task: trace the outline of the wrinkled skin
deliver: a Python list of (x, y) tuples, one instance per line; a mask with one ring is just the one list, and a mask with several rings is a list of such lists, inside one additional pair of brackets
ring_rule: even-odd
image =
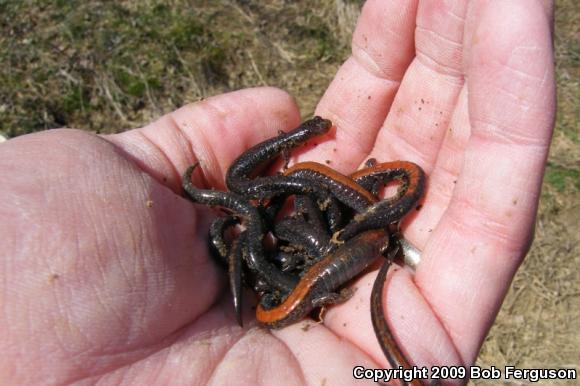
[[(0, 353), (0, 379), (7, 384), (93, 383), (178, 384), (351, 384), (354, 365), (387, 367), (371, 327), (368, 299), (376, 270), (359, 279), (353, 299), (328, 311), (323, 326), (306, 321), (272, 333), (256, 326), (247, 300), (244, 330), (236, 325), (223, 273), (208, 256), (206, 238), (210, 212), (181, 198), (180, 175), (191, 163), (199, 161), (204, 172), (194, 175), (196, 186), (222, 188), (225, 171), (237, 155), (256, 142), (297, 126), (301, 120), (295, 102), (285, 92), (270, 88), (255, 88), (221, 95), (184, 107), (143, 128), (103, 137), (76, 130), (56, 130), (14, 138), (0, 145)], [(512, 278), (531, 244), (543, 170), (553, 128), (555, 97), (551, 35), (551, 4), (525, 0), (495, 2), (475, 1), (469, 7), (461, 2), (368, 1), (354, 33), (352, 56), (343, 64), (315, 111), (335, 123), (339, 131), (311, 151), (300, 154), (295, 160), (332, 161), (332, 166), (345, 173), (356, 170), (370, 156), (382, 161), (403, 159), (419, 163), (430, 177), (422, 210), (413, 214), (404, 225), (404, 235), (424, 252), (415, 276), (405, 269), (391, 270), (385, 288), (386, 316), (410, 362), (420, 366), (472, 364), (499, 309)]]

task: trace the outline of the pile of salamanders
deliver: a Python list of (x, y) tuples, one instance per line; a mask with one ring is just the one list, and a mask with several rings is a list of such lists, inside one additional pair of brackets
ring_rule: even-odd
[[(314, 137), (327, 133), (333, 124), (328, 120), (314, 117), (293, 130), (257, 144), (238, 157), (227, 171), (226, 184), (231, 192), (197, 189), (190, 181), (197, 164), (191, 165), (183, 175), (183, 187), (192, 202), (227, 209), (229, 214), (218, 218), (211, 224), (209, 238), (211, 251), (228, 268), (230, 285), (238, 322), (241, 326), (241, 302), (242, 284), (252, 288), (260, 298), (255, 317), (263, 326), (276, 329), (297, 322), (315, 310), (333, 303), (345, 301), (353, 292), (342, 288), (364, 270), (380, 255), (388, 257), (379, 272), (371, 296), (371, 313), (374, 329), (384, 353), (393, 368), (410, 367), (395, 342), (384, 317), (381, 300), (385, 278), (398, 244), (387, 229), (417, 206), (425, 185), (425, 175), (421, 168), (414, 163), (403, 161), (377, 163), (375, 159), (368, 160), (364, 168), (348, 176), (341, 174), (325, 165), (313, 162), (297, 163), (275, 175), (259, 176), (272, 161), (282, 155), (288, 164), (288, 152)], [(386, 199), (379, 199), (380, 192), (390, 182), (398, 182), (397, 193)]]

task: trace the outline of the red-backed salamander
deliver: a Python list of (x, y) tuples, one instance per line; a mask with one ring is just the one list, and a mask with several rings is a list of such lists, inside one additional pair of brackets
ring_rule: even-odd
[(359, 274), (380, 255), (387, 249), (389, 242), (389, 234), (383, 230), (372, 230), (358, 234), (338, 247), (337, 249), (309, 268), (288, 296), (277, 306), (267, 309), (260, 302), (256, 311), (256, 317), (259, 322), (270, 328), (282, 328), (303, 318), (315, 308), (347, 299), (334, 291)]
[(211, 253), (217, 259), (219, 263), (226, 266), (228, 271), (229, 281), (235, 313), (236, 319), (239, 325), (242, 326), (241, 311), (242, 275), (242, 259), (247, 261), (247, 235), (245, 231), (241, 232), (229, 245), (224, 238), (224, 234), (227, 228), (237, 224), (241, 221), (234, 215), (227, 215), (229, 216), (219, 217), (214, 220), (210, 227), (208, 239)]
[[(305, 265), (309, 256), (304, 253), (304, 251), (294, 250), (285, 250), (283, 249), (271, 257), (272, 261), (276, 262), (281, 268), (282, 272), (289, 272), (293, 274), (300, 275), (304, 270)], [(268, 289), (266, 288), (262, 290), (267, 293)]]
[(241, 327), (243, 325), (241, 313), (242, 291), (242, 262), (247, 260), (248, 251), (247, 244), (247, 231), (242, 231), (238, 237), (233, 240), (227, 259), (228, 261), (228, 268), (230, 289), (234, 306), (236, 320)]
[(249, 199), (269, 199), (281, 195), (301, 194), (315, 197), (320, 207), (325, 207), (333, 231), (337, 229), (340, 216), (340, 210), (330, 193), (324, 186), (312, 182), (308, 180), (296, 177), (281, 177), (280, 175), (256, 177), (270, 162), (281, 154), (286, 152), (303, 144), (311, 138), (327, 133), (332, 128), (332, 122), (317, 116), (304, 122), (298, 127), (286, 133), (282, 132), (277, 136), (264, 141), (255, 145), (240, 155), (229, 168), (226, 174), (226, 184), (229, 190)]
[[(383, 289), (387, 273), (392, 263), (392, 259), (388, 259), (381, 267), (372, 288), (371, 297), (371, 317), (374, 331), (380, 346), (392, 369), (397, 369), (401, 367), (405, 369), (411, 369), (411, 366), (400, 350), (393, 335), (384, 315), (383, 300)], [(401, 379), (403, 385), (421, 386), (424, 384), (418, 379), (413, 379), (410, 383)]]
[(297, 195), (294, 199), (294, 213), (296, 217), (301, 219), (326, 232), (330, 235), (328, 225), (326, 221), (322, 212), (319, 207), (312, 198), (307, 196), (301, 195)]
[(311, 257), (318, 259), (326, 255), (331, 249), (330, 237), (326, 231), (315, 226), (301, 219), (293, 218), (289, 217), (281, 220), (275, 224), (274, 233), (277, 239), (282, 240), (292, 245), (297, 246), (304, 250)]
[(375, 187), (377, 181), (384, 183), (394, 179), (403, 179), (403, 185), (399, 190), (399, 194), (394, 198), (382, 200), (368, 207), (362, 212), (356, 215), (344, 228), (333, 235), (333, 240), (344, 241), (363, 231), (371, 229), (385, 228), (390, 224), (400, 221), (410, 210), (416, 206), (423, 193), (425, 184), (425, 174), (419, 166), (411, 162), (403, 161), (395, 161), (378, 164), (353, 173), (351, 178), (366, 187)]
[(232, 164), (229, 168), (226, 175), (226, 184), (229, 190), (244, 196), (249, 195), (253, 188), (252, 184), (253, 176), (263, 170), (268, 164), (272, 160), (282, 153), (299, 146), (314, 137), (327, 133), (332, 126), (332, 122), (317, 116), (304, 122), (298, 127), (287, 133), (282, 132), (277, 136), (264, 141), (255, 145), (240, 155)]
[(283, 172), (283, 176), (297, 177), (307, 179), (325, 186), (338, 200), (347, 206), (359, 212), (364, 211), (368, 206), (377, 202), (377, 197), (357, 183), (350, 177), (344, 175), (325, 165), (315, 162), (302, 162), (294, 165)]
[(231, 246), (226, 241), (224, 235), (227, 229), (236, 225), (241, 221), (234, 215), (226, 215), (228, 216), (218, 217), (211, 223), (209, 230), (208, 240), (210, 252), (220, 264), (227, 267), (228, 263), (228, 256)]
[(240, 219), (247, 232), (247, 240), (248, 254), (247, 263), (249, 268), (253, 271), (271, 287), (284, 293), (290, 292), (294, 287), (297, 279), (292, 276), (284, 274), (276, 267), (265, 259), (262, 241), (265, 233), (261, 218), (258, 209), (253, 206), (245, 199), (234, 193), (200, 189), (195, 187), (191, 182), (191, 176), (198, 164), (194, 164), (187, 169), (183, 176), (182, 183), (184, 189), (192, 201), (201, 204), (211, 206), (220, 206), (228, 209), (235, 213)]

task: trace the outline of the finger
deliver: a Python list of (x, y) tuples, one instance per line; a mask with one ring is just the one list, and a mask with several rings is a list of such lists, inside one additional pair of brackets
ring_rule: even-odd
[(472, 35), (466, 37), (471, 46), (468, 62), (468, 106), (472, 131), (466, 150), (464, 165), (450, 204), (426, 247), (416, 275), (417, 284), (444, 324), (466, 363), (472, 362), (497, 312), (514, 274), (529, 246), (533, 229), (545, 159), (548, 151), (555, 110), (555, 98), (553, 66), (549, 21), (541, 4), (521, 0), (512, 2), (490, 2), (475, 6), (473, 18), (475, 24)]
[(382, 157), (386, 155), (391, 159), (405, 159), (418, 163), (429, 175), (437, 157), (443, 137), (464, 81), (462, 65), (463, 33), (467, 7), (464, 1), (439, 2), (435, 1), (420, 2), (418, 9), (415, 35), (416, 49), (416, 56), (406, 73), (389, 114), (379, 134), (371, 156)]
[[(417, 289), (410, 274), (406, 271), (399, 268), (392, 268), (387, 277), (384, 291), (382, 295), (385, 316), (400, 349), (413, 365), (418, 367), (447, 366), (461, 364), (461, 360), (443, 326), (437, 318), (430, 310), (429, 305), (423, 298)], [(378, 363), (380, 368), (386, 368), (390, 367), (380, 347), (371, 322), (370, 299), (372, 288), (377, 275), (376, 271), (365, 275), (352, 285), (356, 290), (355, 295), (349, 301), (330, 309), (325, 318), (325, 324), (336, 333), (360, 348)], [(417, 326), (421, 326), (422, 333), (418, 333)]]
[(405, 221), (409, 226), (405, 228), (405, 238), (422, 251), (427, 242), (449, 205), (464, 161), (464, 152), (470, 136), (471, 130), (468, 113), (468, 97), (467, 86), (464, 85), (458, 99), (457, 104), (453, 112), (449, 123), (446, 127), (443, 141), (434, 166), (428, 180), (429, 189), (428, 189), (419, 212), (415, 212), (413, 217), (409, 222)]
[[(388, 115), (378, 134), (370, 156), (382, 161), (403, 159), (418, 163), (430, 176), (438, 157), (442, 143), (464, 81), (462, 64), (463, 46), (463, 38), (467, 8), (466, 3), (462, 1), (439, 2), (435, 1), (420, 2), (417, 10), (415, 36), (416, 51), (415, 57), (406, 72)], [(426, 191), (423, 208), (427, 209), (408, 215), (404, 225), (413, 223), (412, 231), (404, 233), (412, 242), (421, 246), (438, 220), (436, 211), (431, 211), (436, 207), (444, 207), (448, 202), (430, 187)]]
[[(471, 132), (471, 126), (469, 121), (468, 94), (467, 84), (464, 84), (460, 93), (448, 124), (436, 122), (435, 126), (444, 125), (444, 137), (434, 166), (429, 176), (429, 190), (423, 202), (422, 209), (418, 215), (413, 218), (411, 227), (407, 228), (404, 236), (422, 251), (428, 239), (447, 208), (452, 197), (454, 189), (463, 166), (464, 152), (469, 140)], [(552, 20), (551, 2), (543, 2), (546, 14), (551, 23)], [(466, 29), (465, 36), (472, 36), (472, 23), (468, 23)], [(469, 55), (470, 45), (465, 45), (463, 55)], [(472, 11), (473, 17), (477, 14)]]
[(386, 116), (404, 73), (414, 54), (413, 33), (415, 25), (416, 1), (391, 1), (369, 0), (364, 6), (353, 37), (351, 57), (342, 65), (316, 109), (317, 114), (332, 120), (337, 127), (336, 140), (323, 143), (318, 146), (316, 156), (318, 160), (334, 160), (339, 156), (335, 166), (339, 171), (348, 172), (354, 170), (371, 149), (377, 133)]
[(205, 181), (193, 181), (199, 186), (224, 188), (224, 176), (227, 169), (234, 159), (245, 150), (256, 143), (273, 136), (280, 130), (286, 130), (299, 126), (300, 116), (295, 102), (286, 92), (273, 88), (256, 88), (237, 91), (209, 98), (200, 102), (187, 105), (142, 128), (106, 137), (117, 145), (143, 169), (159, 181), (177, 192), (181, 190), (181, 174), (191, 164), (199, 161)]
[[(310, 319), (303, 321), (280, 330), (270, 331), (274, 336), (284, 343), (286, 348), (293, 356), (293, 360), (285, 360), (290, 369), (295, 368), (301, 371), (303, 378), (301, 384), (316, 385), (322, 384), (335, 385), (345, 384), (344, 379), (353, 379), (353, 369), (359, 366), (366, 368), (373, 368), (377, 365), (371, 361), (366, 353), (361, 351), (359, 346), (347, 342), (343, 337), (344, 326), (336, 335), (323, 325), (318, 324)], [(371, 381), (359, 380), (356, 384), (371, 384)]]

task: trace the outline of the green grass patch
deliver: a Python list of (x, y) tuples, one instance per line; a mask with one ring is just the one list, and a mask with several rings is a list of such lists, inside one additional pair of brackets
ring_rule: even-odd
[(289, 3), (282, 6), (275, 1), (257, 2), (207, 2), (176, 0), (170, 2), (158, 0), (146, 1), (94, 2), (51, 0), (0, 1), (0, 129), (10, 137), (47, 129), (66, 126), (101, 132), (117, 132), (149, 122), (157, 116), (204, 97), (246, 87), (269, 85), (287, 89), (304, 105), (306, 115), (311, 112), (333, 73), (348, 54), (349, 40), (338, 41), (336, 31), (346, 26), (337, 24), (336, 4), (327, 0)]
[(578, 104), (580, 100), (580, 28), (578, 21), (579, 9), (575, 0), (557, 0), (556, 4), (555, 21), (556, 26), (555, 33), (556, 74), (558, 95), (558, 111), (556, 125), (556, 129), (576, 144), (580, 143), (580, 119), (578, 111)]
[(568, 191), (572, 192), (580, 190), (580, 170), (567, 167), (548, 161), (545, 177), (546, 181), (559, 192), (563, 192)]
[(320, 17), (314, 16), (309, 16), (304, 18), (300, 18), (297, 22), (292, 23), (289, 29), (289, 34), (294, 44), (299, 45), (303, 47), (303, 53), (307, 55), (309, 60), (314, 61), (316, 60), (329, 61), (336, 59), (337, 49), (340, 45), (324, 21)]
[(0, 115), (0, 128), (10, 136), (56, 127), (71, 126), (98, 131), (116, 131), (141, 120), (143, 114), (175, 107), (185, 102), (183, 84), (196, 84), (194, 99), (215, 87), (224, 90), (228, 88), (230, 77), (228, 66), (236, 56), (236, 50), (244, 44), (245, 37), (223, 29), (223, 23), (217, 22), (220, 13), (211, 9), (200, 9), (180, 0), (171, 6), (161, 1), (129, 3), (131, 2), (27, 1), (25, 2), (0, 2), (1, 17), (0, 32), (0, 105), (4, 113)]

